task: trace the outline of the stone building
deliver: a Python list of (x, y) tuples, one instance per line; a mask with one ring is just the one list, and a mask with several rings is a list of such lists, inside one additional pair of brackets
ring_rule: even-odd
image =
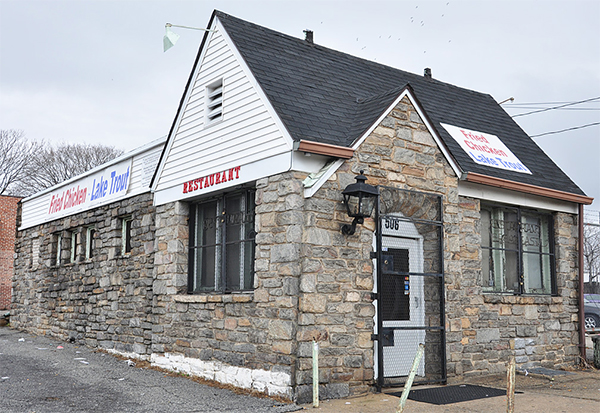
[[(94, 205), (102, 172), (86, 177), (88, 184), (72, 182), (25, 200), (17, 248), (12, 319), (16, 328), (67, 338), (124, 355), (150, 360), (154, 365), (303, 402), (312, 398), (312, 341), (320, 345), (319, 369), (322, 398), (346, 397), (404, 381), (420, 342), (425, 344), (425, 355), (417, 372), (417, 382), (431, 382), (504, 371), (510, 355), (521, 367), (538, 366), (557, 368), (576, 365), (581, 344), (579, 243), (581, 206), (592, 202), (512, 120), (490, 96), (434, 80), (429, 69), (421, 77), (315, 45), (311, 32), (303, 41), (215, 11), (211, 18), (183, 97), (151, 181), (138, 178), (141, 165), (152, 169), (157, 146), (132, 158), (131, 186), (119, 197)], [(373, 212), (351, 221), (341, 196), (358, 175), (378, 193)], [(61, 208), (66, 188), (79, 195), (71, 196), (72, 211)], [(126, 175), (121, 165), (115, 176)]]
[(11, 293), (13, 273), (13, 267), (15, 247), (16, 231), (17, 225), (16, 220), (18, 208), (18, 203), (21, 198), (17, 197), (1, 195), (0, 198), (0, 311), (9, 309), (11, 301)]

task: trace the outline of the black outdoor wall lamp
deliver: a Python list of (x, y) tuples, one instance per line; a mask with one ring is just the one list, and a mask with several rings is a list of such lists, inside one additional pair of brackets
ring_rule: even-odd
[(341, 229), (343, 234), (348, 235), (354, 235), (356, 228), (356, 224), (364, 224), (364, 218), (371, 216), (373, 210), (376, 204), (379, 193), (378, 188), (365, 183), (367, 179), (363, 174), (365, 172), (361, 169), (360, 175), (356, 176), (356, 182), (347, 186), (342, 193), (343, 197), (343, 202), (347, 209), (348, 216), (354, 218), (351, 225), (344, 224)]

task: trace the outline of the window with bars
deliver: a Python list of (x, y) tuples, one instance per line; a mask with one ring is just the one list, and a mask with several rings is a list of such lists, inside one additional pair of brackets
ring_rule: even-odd
[(188, 292), (193, 293), (209, 291), (218, 291), (225, 292), (247, 290), (253, 289), (255, 236), (254, 225), (255, 214), (254, 203), (254, 191), (249, 190), (230, 194), (226, 194), (216, 198), (191, 205), (190, 212), (189, 275)]
[(556, 294), (553, 216), (552, 215), (513, 207), (482, 204), (481, 211), (482, 259), (482, 279), (485, 292), (500, 292), (518, 294)]

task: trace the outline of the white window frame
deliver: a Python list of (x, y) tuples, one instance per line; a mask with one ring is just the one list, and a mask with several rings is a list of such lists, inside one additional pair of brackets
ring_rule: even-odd
[(131, 254), (132, 247), (131, 244), (132, 222), (133, 221), (132, 216), (126, 216), (121, 218), (121, 255), (124, 256)]
[(85, 259), (88, 260), (92, 259), (93, 255), (93, 250), (94, 234), (96, 230), (94, 226), (88, 226), (90, 227), (86, 227), (86, 231), (85, 252)]
[(76, 259), (77, 238), (77, 232), (73, 230), (74, 231), (69, 231), (70, 239), (70, 243), (69, 248), (70, 250), (69, 261), (71, 264), (75, 263)]
[(56, 238), (55, 237), (56, 242), (55, 246), (56, 250), (55, 253), (54, 262), (55, 266), (60, 266), (61, 264), (62, 245), (62, 241), (63, 237), (61, 232), (55, 234)]

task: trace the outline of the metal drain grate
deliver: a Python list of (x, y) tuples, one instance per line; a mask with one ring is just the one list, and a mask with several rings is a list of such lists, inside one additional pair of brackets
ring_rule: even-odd
[[(473, 400), (506, 395), (505, 390), (473, 385), (457, 385), (453, 386), (449, 386), (430, 388), (426, 389), (412, 390), (409, 394), (408, 398), (416, 401), (439, 405), (449, 404)], [(391, 394), (400, 397), (402, 392), (396, 392)]]

